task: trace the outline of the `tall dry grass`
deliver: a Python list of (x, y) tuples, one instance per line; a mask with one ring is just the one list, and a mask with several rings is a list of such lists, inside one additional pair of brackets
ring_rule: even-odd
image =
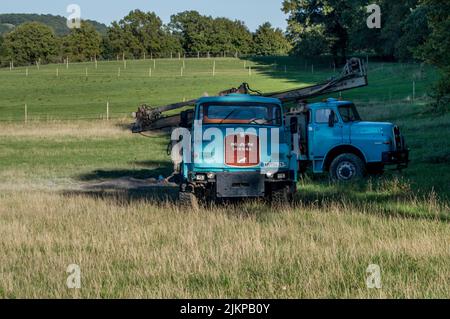
[[(412, 218), (386, 216), (381, 208), (369, 205), (356, 207), (350, 202), (331, 202), (320, 205), (297, 203), (296, 207), (276, 209), (254, 202), (244, 203), (238, 206), (220, 206), (199, 211), (184, 211), (169, 202), (156, 203), (145, 199), (131, 200), (125, 195), (107, 193), (99, 197), (86, 194), (63, 194), (31, 191), (27, 193), (10, 192), (0, 194), (0, 296), (9, 298), (24, 297), (39, 298), (88, 297), (92, 298), (117, 297), (137, 298), (196, 297), (280, 298), (365, 297), (385, 298), (450, 297), (450, 225), (440, 219)], [(81, 267), (82, 289), (70, 291), (66, 286), (66, 269), (69, 264), (77, 264)], [(382, 290), (366, 288), (366, 269), (370, 263), (381, 266)]]

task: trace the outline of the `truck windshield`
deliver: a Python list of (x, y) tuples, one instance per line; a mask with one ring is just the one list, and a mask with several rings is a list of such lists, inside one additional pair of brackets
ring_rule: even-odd
[(273, 125), (277, 126), (281, 125), (281, 109), (279, 105), (267, 104), (254, 104), (256, 103), (249, 104), (247, 103), (242, 105), (223, 104), (217, 105), (213, 104), (200, 106), (200, 118), (202, 118), (204, 124), (245, 124), (268, 125)]
[(339, 112), (344, 123), (352, 122), (356, 122), (361, 121), (361, 118), (354, 104), (349, 104), (347, 105), (339, 106)]

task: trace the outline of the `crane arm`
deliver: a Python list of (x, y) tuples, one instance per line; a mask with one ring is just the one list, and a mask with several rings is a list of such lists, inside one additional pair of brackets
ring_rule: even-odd
[[(353, 58), (348, 60), (342, 72), (338, 77), (330, 79), (320, 84), (278, 92), (268, 93), (264, 94), (258, 91), (251, 89), (247, 83), (243, 83), (237, 88), (232, 88), (219, 93), (219, 97), (233, 93), (248, 94), (256, 94), (262, 96), (276, 98), (280, 100), (284, 103), (312, 98), (327, 94), (348, 90), (361, 87), (368, 85), (367, 75), (367, 71), (363, 61), (357, 58)], [(163, 112), (179, 109), (197, 104), (198, 99), (172, 104), (156, 108), (152, 108), (147, 105), (142, 105), (134, 115), (136, 119), (132, 129), (133, 133), (138, 133), (153, 130), (159, 130), (164, 128), (175, 127), (180, 124), (180, 115), (170, 116), (162, 116)]]

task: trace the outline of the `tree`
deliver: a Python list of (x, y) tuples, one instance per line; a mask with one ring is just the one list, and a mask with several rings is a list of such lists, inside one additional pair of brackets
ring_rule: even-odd
[(450, 28), (450, 1), (430, 0), (423, 0), (422, 4), (427, 7), (428, 15), (427, 13), (428, 24), (432, 32), (423, 45), (416, 49), (416, 56), (423, 59), (427, 63), (434, 65), (441, 71), (441, 78), (435, 86), (433, 96), (435, 100), (434, 106), (438, 109), (444, 110), (448, 110), (450, 105), (450, 39), (448, 31)]
[(211, 36), (213, 25), (213, 19), (210, 17), (200, 15), (197, 11), (185, 11), (171, 16), (169, 27), (174, 34), (179, 35), (182, 40), (183, 49), (187, 52), (207, 52), (211, 50)]
[(118, 55), (124, 55), (129, 57), (140, 58), (145, 55), (156, 54), (161, 54), (174, 50), (178, 52), (182, 50), (179, 39), (170, 32), (167, 28), (163, 26), (161, 19), (154, 12), (145, 12), (138, 10), (133, 10), (128, 15), (118, 22), (113, 22), (108, 31), (108, 41), (111, 46), (113, 52)]
[(254, 35), (254, 52), (258, 55), (281, 55), (286, 54), (290, 51), (291, 47), (289, 42), (286, 38), (281, 30), (277, 28), (273, 28), (269, 22), (266, 22), (259, 27), (256, 31)]
[(418, 47), (423, 45), (430, 34), (430, 30), (428, 24), (428, 6), (420, 5), (411, 11), (410, 15), (401, 23), (402, 34), (396, 44), (395, 51), (395, 57), (403, 61), (411, 60), (414, 54), (414, 52)]
[(345, 62), (349, 43), (349, 28), (353, 25), (356, 18), (355, 10), (360, 7), (361, 0), (349, 0), (345, 1), (339, 0), (312, 0), (308, 1), (302, 0), (284, 0), (283, 5), (283, 11), (289, 15), (288, 24), (288, 31), (291, 38), (297, 40), (295, 43), (298, 46), (306, 38), (311, 42), (314, 36), (320, 34), (320, 42), (323, 43), (325, 39), (336, 63)]
[(70, 34), (63, 38), (63, 53), (68, 56), (71, 61), (87, 61), (95, 57), (99, 56), (101, 52), (100, 48), (102, 39), (100, 35), (91, 24), (84, 21), (82, 21), (80, 28), (75, 28), (71, 30)]
[(39, 60), (43, 63), (53, 62), (56, 59), (59, 45), (58, 41), (51, 28), (40, 23), (34, 22), (28, 22), (19, 26), (5, 36), (4, 46), (6, 51), (7, 58), (14, 61), (15, 65), (24, 65), (34, 63)]

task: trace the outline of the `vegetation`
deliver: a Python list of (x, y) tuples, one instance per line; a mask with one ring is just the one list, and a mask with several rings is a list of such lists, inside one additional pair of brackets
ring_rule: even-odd
[(72, 29), (68, 36), (63, 38), (63, 51), (65, 56), (69, 57), (70, 61), (85, 61), (93, 58), (97, 58), (101, 53), (101, 37), (99, 33), (95, 30), (93, 26), (88, 23), (83, 21), (81, 24), (80, 28)]
[[(45, 25), (49, 27), (54, 31), (57, 36), (63, 36), (69, 34), (70, 30), (67, 26), (67, 18), (62, 16), (58, 16), (47, 14), (43, 15), (37, 14), (0, 14), (0, 36), (5, 33), (10, 31), (12, 27), (13, 28), (25, 23), (30, 22), (38, 22)], [(86, 20), (86, 22), (90, 23), (100, 34), (105, 35), (107, 30), (107, 26), (96, 21)]]
[(30, 62), (35, 63), (39, 61), (46, 63), (54, 61), (57, 55), (59, 46), (58, 41), (51, 28), (36, 22), (29, 22), (17, 27), (14, 31), (7, 34), (4, 41), (4, 46), (6, 49), (6, 53), (10, 60), (14, 62), (17, 65), (25, 64)]
[(428, 18), (430, 27), (432, 31), (430, 35), (422, 46), (417, 49), (417, 55), (427, 62), (438, 67), (441, 73), (441, 77), (434, 89), (435, 108), (442, 111), (450, 109), (450, 40), (449, 36), (450, 20), (450, 5), (448, 2), (442, 3), (441, 1), (431, 0), (427, 0), (423, 2), (428, 9)]

